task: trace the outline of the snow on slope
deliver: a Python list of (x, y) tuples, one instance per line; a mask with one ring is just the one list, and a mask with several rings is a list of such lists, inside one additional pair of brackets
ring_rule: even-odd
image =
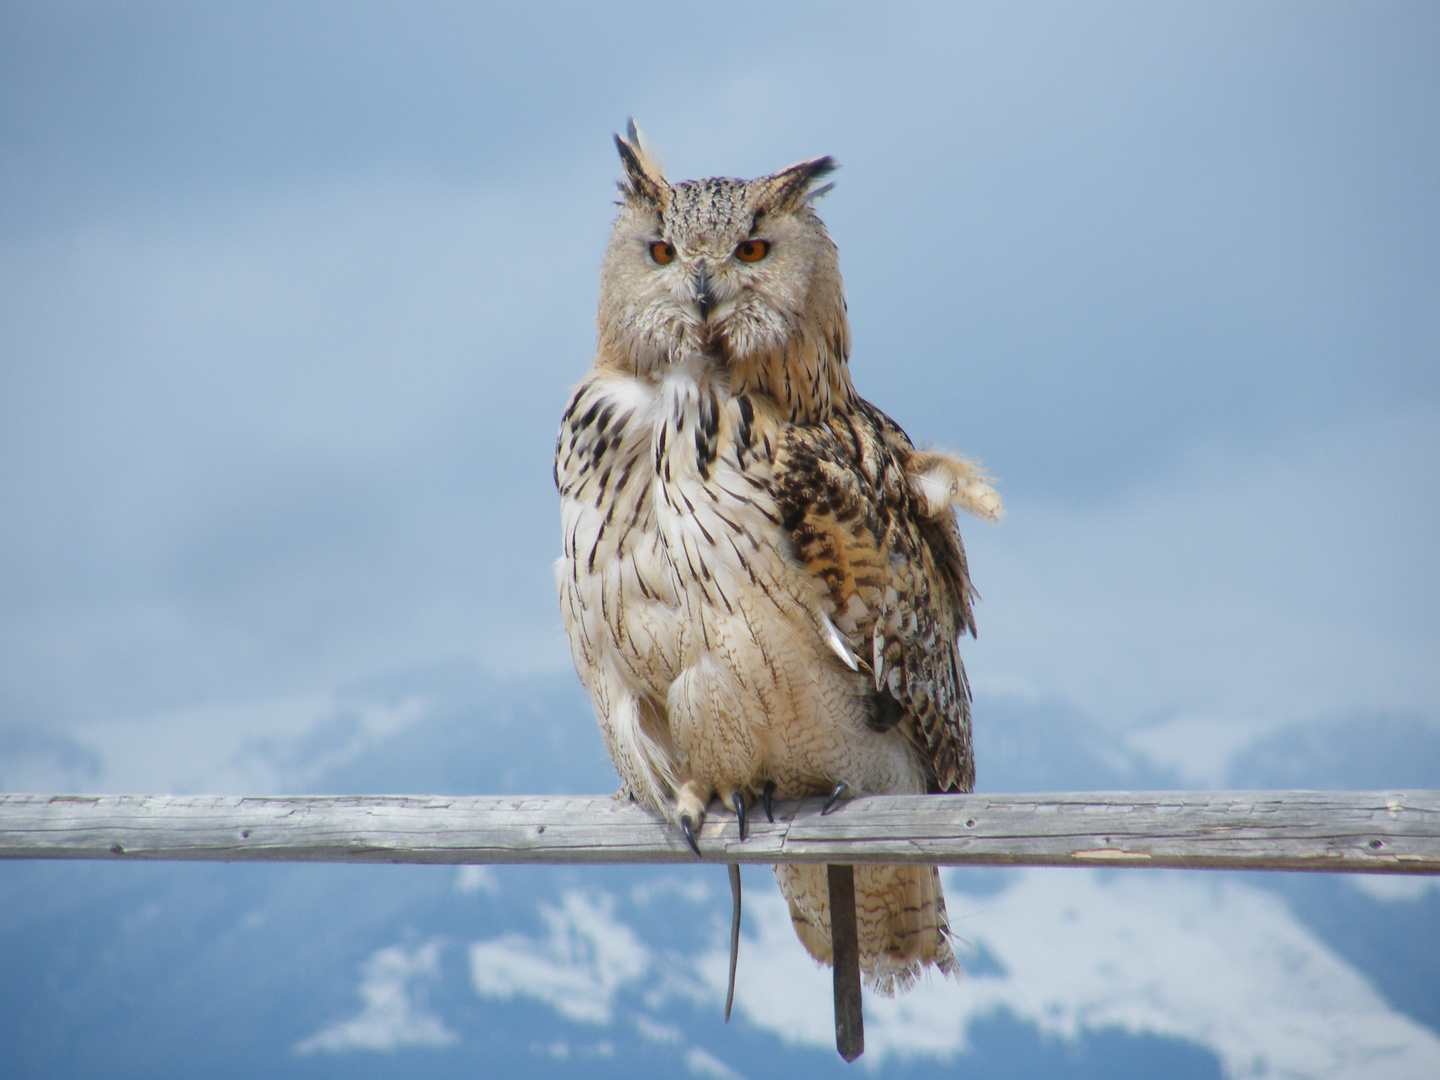
[[(1044, 1035), (1070, 1040), (1105, 1028), (1184, 1039), (1212, 1050), (1235, 1080), (1291, 1080), (1295, 1078), (1423, 1080), (1440, 1075), (1440, 1037), (1385, 1003), (1365, 978), (1299, 924), (1281, 899), (1231, 876), (1089, 870), (1015, 871), (998, 892), (983, 896), (963, 891), (964, 874), (948, 874), (949, 909), (974, 973), (957, 982), (935, 979), (893, 1000), (866, 995), (866, 1064), (873, 1069), (892, 1059), (948, 1060), (967, 1051), (970, 1024), (1003, 1011), (1035, 1024)], [(471, 945), (470, 959), (473, 988), (486, 999), (525, 997), (549, 1006), (574, 1021), (607, 1027), (622, 1018), (647, 1038), (660, 1030), (684, 1037), (651, 1014), (678, 997), (714, 1008), (723, 997), (727, 963), (723, 940), (685, 957), (646, 946), (642, 930), (625, 922), (613, 897), (573, 892), (543, 910), (548, 932), (543, 938), (512, 934)], [(791, 1045), (829, 1049), (833, 1043), (829, 974), (812, 963), (794, 939), (783, 900), (773, 887), (761, 890), (752, 871), (736, 1001), (739, 1016)]]

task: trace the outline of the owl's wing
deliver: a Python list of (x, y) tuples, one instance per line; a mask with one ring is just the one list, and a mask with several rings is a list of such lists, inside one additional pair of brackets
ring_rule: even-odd
[(854, 663), (874, 680), (870, 727), (883, 732), (899, 725), (918, 748), (933, 791), (969, 791), (974, 781), (969, 689), (957, 645), (960, 634), (975, 631), (971, 606), (974, 595), (952, 504), (995, 519), (1000, 514), (999, 500), (977, 469), (962, 459), (916, 450), (902, 430), (878, 409), (857, 398), (852, 406), (836, 410), (825, 424), (788, 426), (782, 431), (775, 460), (774, 489), (783, 527), (788, 531), (796, 556), (823, 585), (827, 617), (853, 651)]

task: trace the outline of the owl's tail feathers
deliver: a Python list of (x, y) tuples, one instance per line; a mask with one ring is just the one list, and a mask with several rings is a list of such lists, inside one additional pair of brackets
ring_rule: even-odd
[[(950, 946), (948, 922), (937, 868), (930, 866), (881, 866), (857, 865), (854, 869), (857, 925), (862, 976), (869, 989), (888, 997), (909, 989), (928, 966), (935, 966), (943, 975), (959, 977), (961, 971)], [(828, 883), (824, 865), (783, 864), (775, 866), (776, 879), (789, 904), (792, 923), (801, 942), (813, 958), (826, 965), (832, 964)]]

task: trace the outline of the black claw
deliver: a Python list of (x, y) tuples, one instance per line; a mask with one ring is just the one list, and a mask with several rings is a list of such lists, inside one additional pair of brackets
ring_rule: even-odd
[(689, 814), (682, 814), (680, 818), (680, 823), (683, 834), (687, 843), (697, 856), (702, 856), (695, 836), (693, 820)]
[(773, 780), (767, 780), (764, 786), (762, 796), (762, 800), (767, 819), (770, 823), (774, 823), (773, 808), (773, 798), (776, 786)]
[(739, 829), (739, 836), (741, 841), (745, 841), (747, 834), (747, 810), (744, 795), (738, 790), (734, 790), (731, 797), (731, 804), (737, 816)]
[(836, 785), (831, 794), (822, 808), (821, 812), (822, 816), (830, 813), (841, 799), (847, 796), (849, 790), (849, 786), (845, 781), (840, 781)]

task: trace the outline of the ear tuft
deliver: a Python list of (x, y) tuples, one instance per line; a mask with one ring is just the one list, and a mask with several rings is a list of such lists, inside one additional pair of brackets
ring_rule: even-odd
[(796, 211), (802, 206), (819, 198), (833, 188), (833, 184), (827, 184), (815, 189), (814, 184), (839, 167), (832, 156), (827, 155), (792, 165), (763, 180), (762, 209), (769, 211)]
[(637, 126), (633, 118), (628, 118), (626, 137), (616, 134), (614, 138), (626, 176), (618, 182), (627, 202), (662, 209), (668, 197), (669, 186), (658, 163), (650, 155), (643, 143)]

